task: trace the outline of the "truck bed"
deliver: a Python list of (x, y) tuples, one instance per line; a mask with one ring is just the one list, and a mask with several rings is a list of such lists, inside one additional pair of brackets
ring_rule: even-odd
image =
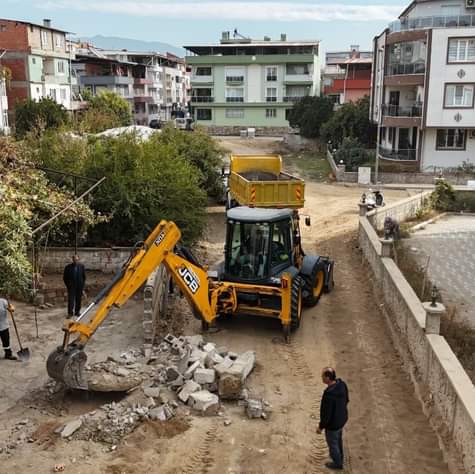
[(280, 155), (232, 155), (231, 160), (229, 186), (231, 197), (241, 205), (245, 205), (253, 207), (300, 208), (304, 206), (304, 189), (305, 185), (303, 180), (282, 171), (282, 160)]

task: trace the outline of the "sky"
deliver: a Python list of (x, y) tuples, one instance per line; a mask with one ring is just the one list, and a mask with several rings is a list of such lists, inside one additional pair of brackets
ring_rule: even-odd
[(318, 0), (282, 0), (278, 1), (258, 0), (71, 0), (0, 0), (0, 17), (40, 23), (43, 18), (51, 18), (54, 26), (76, 33), (80, 37), (89, 37), (98, 34), (144, 40), (165, 42), (179, 46), (219, 41), (222, 31), (233, 31), (235, 27), (243, 35), (262, 39), (264, 35), (278, 39), (281, 33), (286, 33), (289, 40), (320, 39), (323, 51), (345, 50), (356, 43), (363, 49), (371, 49), (372, 39), (397, 17), (408, 3), (397, 0), (349, 0)]

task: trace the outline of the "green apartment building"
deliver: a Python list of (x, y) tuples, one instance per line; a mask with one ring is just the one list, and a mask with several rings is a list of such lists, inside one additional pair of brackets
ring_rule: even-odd
[(235, 32), (233, 39), (228, 32), (224, 32), (220, 44), (208, 45), (184, 46), (190, 54), (185, 59), (192, 70), (191, 85), (192, 89), (191, 102), (194, 118), (197, 124), (210, 127), (213, 133), (224, 134), (239, 134), (239, 130), (249, 127), (255, 127), (260, 134), (282, 133), (288, 129), (287, 115), (294, 102), (305, 95), (318, 95), (320, 91), (319, 41), (288, 41), (284, 33), (277, 42), (266, 37), (261, 41), (242, 37)]

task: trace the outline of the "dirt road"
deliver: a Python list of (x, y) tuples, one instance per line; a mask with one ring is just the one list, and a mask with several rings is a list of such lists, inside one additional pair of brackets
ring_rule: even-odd
[[(56, 406), (44, 401), (42, 385), (47, 378), (41, 368), (59, 330), (60, 311), (43, 316), (42, 343), (34, 344), (34, 369), (17, 365), (5, 372), (3, 360), (0, 375), (2, 401), (0, 419), (0, 441), (10, 435), (12, 426), (25, 418), (34, 419), (46, 434), (5, 456), (0, 452), (1, 472), (50, 473), (55, 462), (65, 462), (67, 473), (129, 474), (134, 473), (320, 473), (329, 472), (323, 465), (328, 457), (323, 436), (316, 434), (321, 392), (320, 369), (331, 364), (348, 384), (350, 391), (350, 420), (345, 431), (347, 471), (360, 474), (440, 474), (449, 472), (436, 439), (390, 342), (390, 336), (370, 288), (370, 279), (356, 247), (357, 202), (362, 190), (342, 186), (307, 183), (307, 207), (302, 211), (312, 217), (312, 227), (303, 229), (304, 248), (308, 251), (331, 255), (336, 260), (335, 291), (325, 296), (315, 308), (305, 310), (302, 325), (289, 345), (284, 345), (278, 322), (243, 318), (220, 323), (220, 331), (206, 338), (234, 351), (256, 350), (258, 364), (248, 381), (251, 394), (265, 399), (273, 406), (269, 420), (248, 420), (236, 404), (224, 404), (223, 411), (232, 424), (225, 427), (222, 417), (202, 418), (190, 417), (186, 423), (172, 422), (165, 428), (156, 424), (144, 424), (112, 452), (97, 444), (77, 441), (64, 442), (51, 432), (55, 427), (73, 414), (84, 412), (103, 401), (65, 398)], [(131, 301), (98, 336), (91, 348), (96, 357), (110, 350), (119, 351), (128, 346), (136, 346), (138, 337), (126, 338), (140, 330), (140, 303)], [(216, 262), (222, 254), (225, 216), (222, 207), (209, 208), (208, 236), (203, 244), (210, 264)], [(199, 323), (192, 318), (185, 303), (180, 303), (183, 312), (189, 316), (184, 331), (189, 334), (199, 332)], [(388, 191), (385, 196), (390, 203), (406, 193)], [(20, 374), (22, 370), (37, 374), (30, 379)], [(23, 312), (22, 327), (28, 326)]]

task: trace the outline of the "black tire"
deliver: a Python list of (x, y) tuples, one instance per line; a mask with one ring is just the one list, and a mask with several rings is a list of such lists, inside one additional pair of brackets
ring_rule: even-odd
[(209, 328), (209, 323), (203, 319), (202, 318), (201, 323), (202, 332), (208, 332)]
[(324, 286), (324, 293), (330, 293), (333, 289), (335, 285), (334, 278), (334, 264), (332, 261), (329, 267), (328, 283)]
[(291, 322), (290, 326), (292, 330), (296, 330), (300, 325), (302, 313), (302, 286), (303, 282), (300, 276), (298, 276), (293, 279), (291, 291), (291, 303), (290, 312)]
[(325, 284), (325, 270), (323, 265), (319, 264), (313, 271), (311, 276), (305, 279), (305, 284), (306, 296), (303, 301), (306, 306), (311, 307), (315, 306), (318, 302), (320, 298), (323, 293)]

